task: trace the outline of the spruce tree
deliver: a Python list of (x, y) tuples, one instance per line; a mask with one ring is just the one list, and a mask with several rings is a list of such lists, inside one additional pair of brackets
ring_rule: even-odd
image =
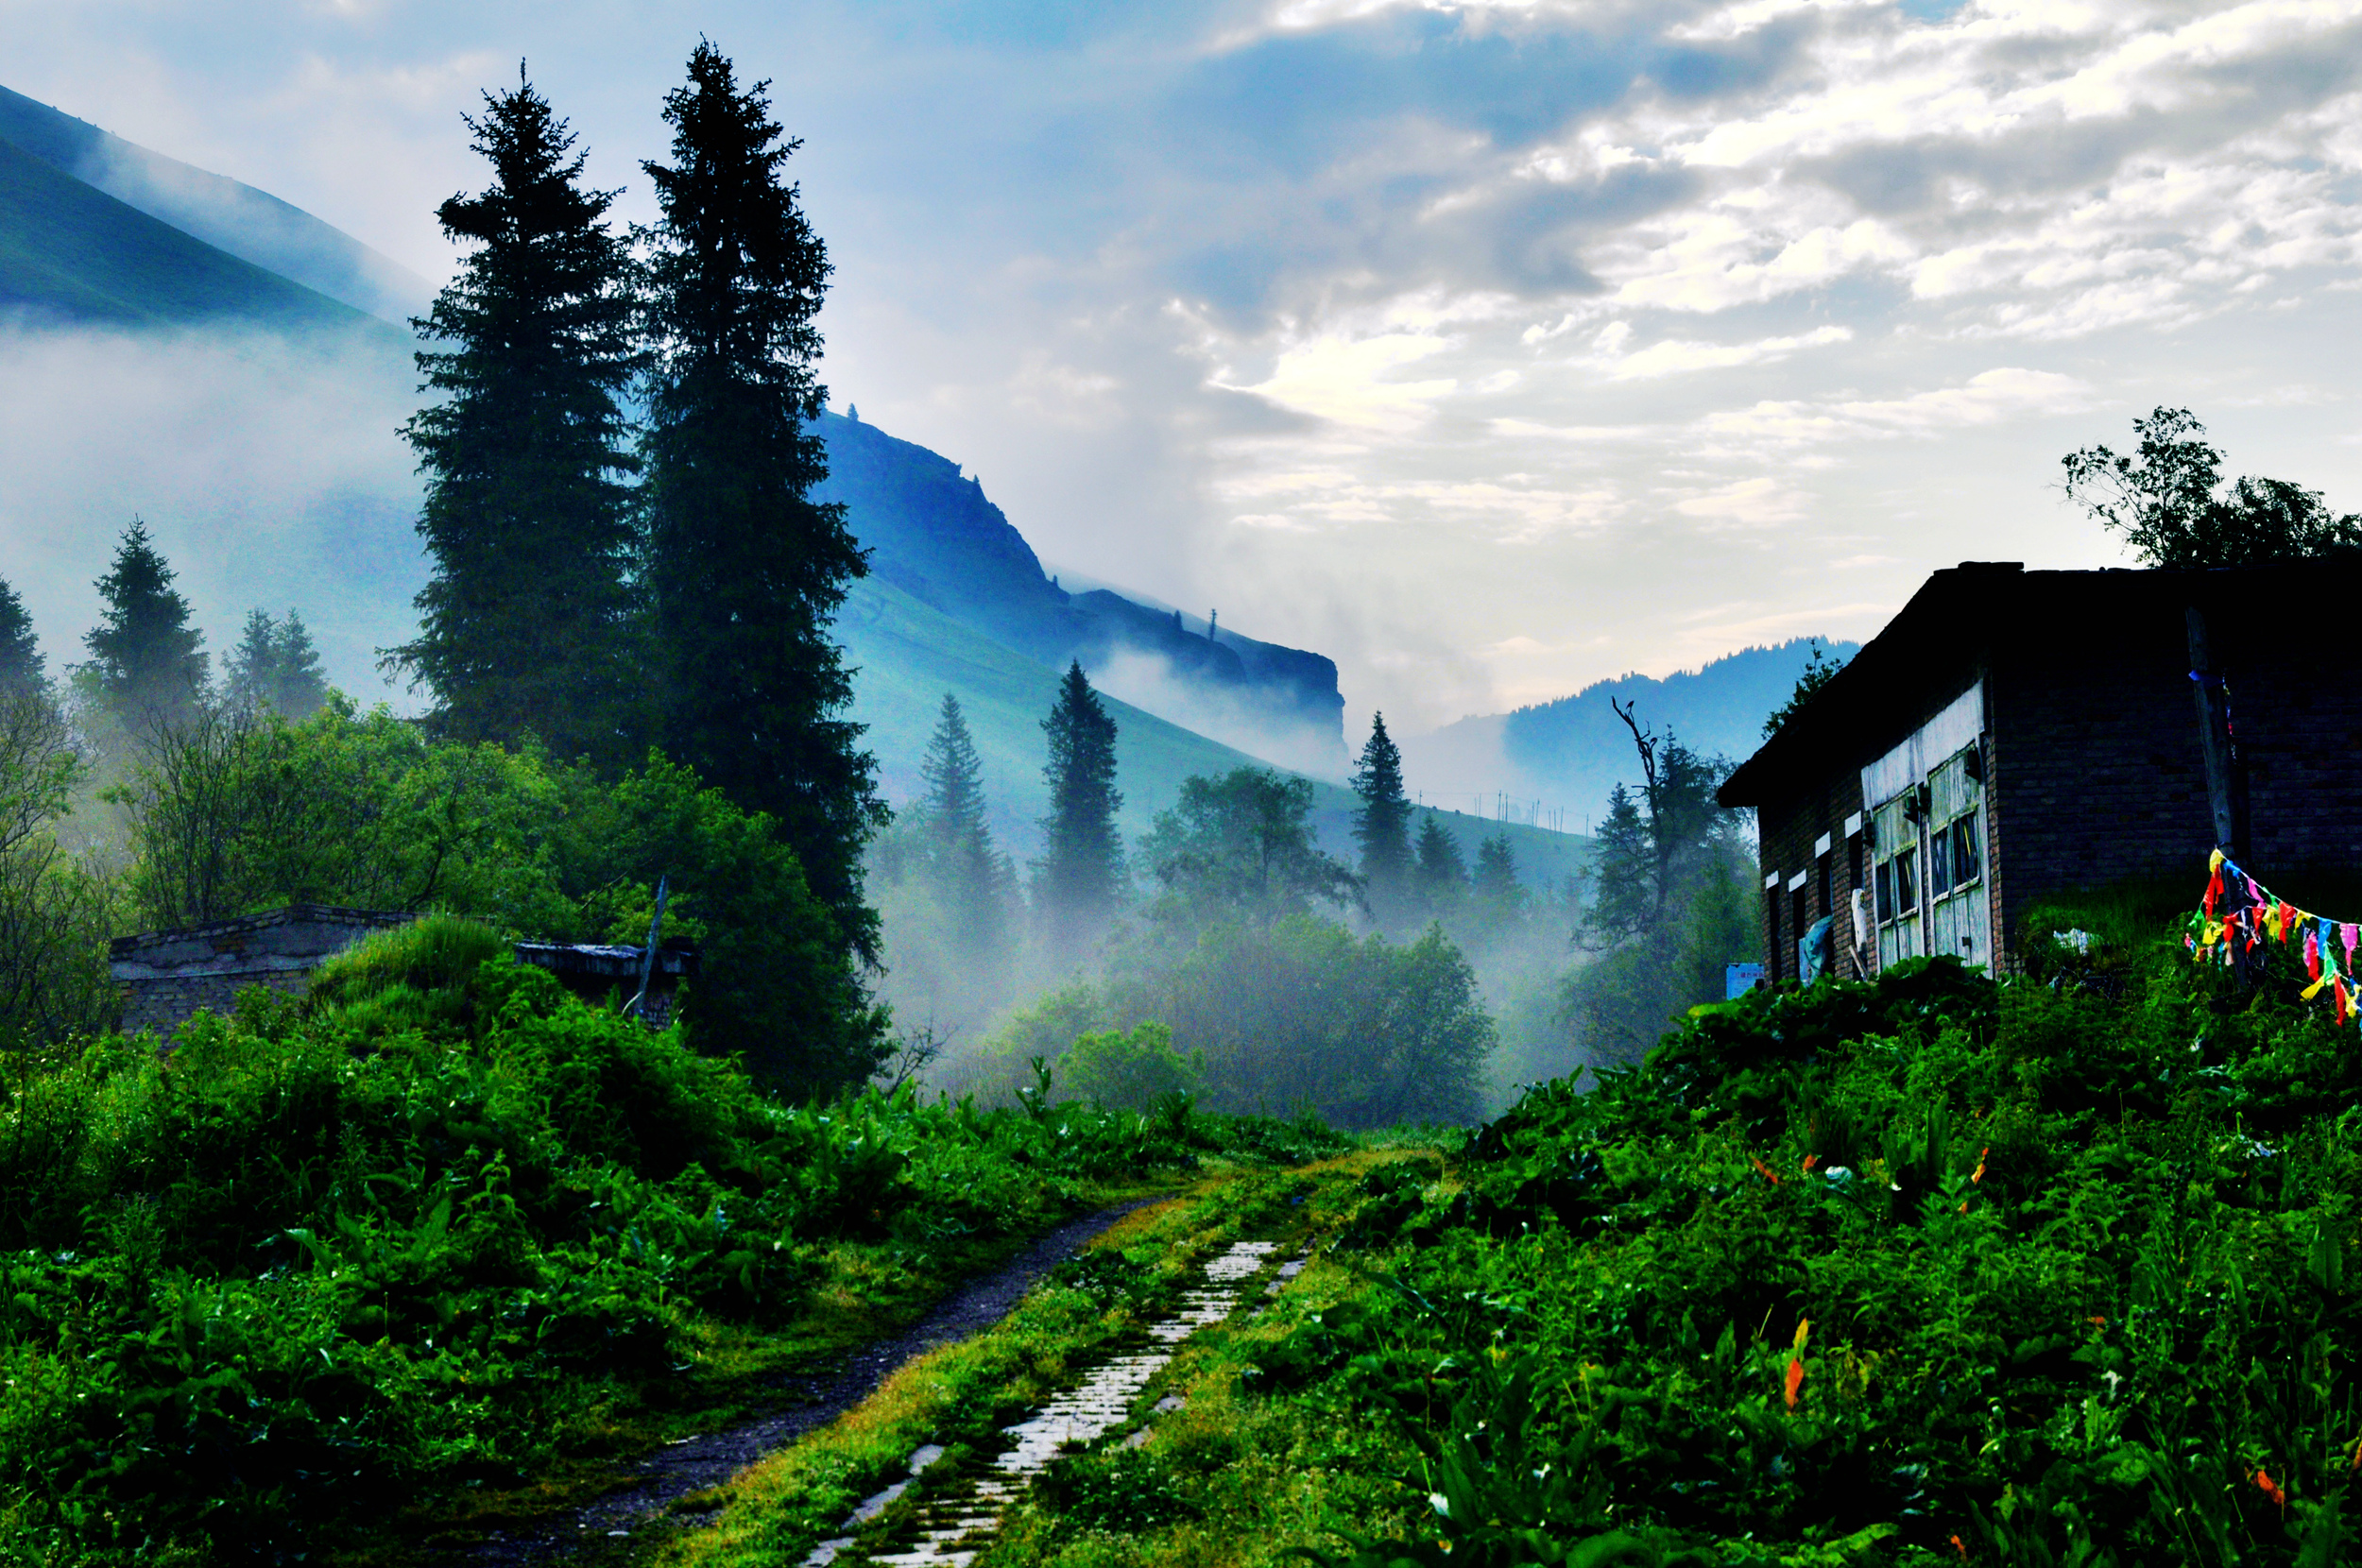
[(827, 395), (813, 374), (822, 342), (814, 322), (831, 268), (782, 166), (798, 145), (770, 119), (766, 82), (740, 88), (728, 59), (702, 41), (688, 62), (689, 84), (665, 98), (674, 163), (645, 162), (659, 205), (648, 315), (656, 348), (645, 437), (648, 578), (664, 667), (668, 748), (744, 807), (771, 813), (801, 861), (813, 892), (834, 911), (850, 951), (874, 963), (878, 953), (877, 915), (864, 904), (860, 851), (884, 819), (861, 726), (846, 717), (853, 687), (829, 622), (867, 563), (839, 504), (815, 503), (809, 491), (826, 476), (825, 451), (815, 429)]
[(275, 660), (273, 702), (289, 718), (299, 720), (309, 717), (326, 702), (330, 689), (319, 653), (298, 611), (291, 607), (283, 620), (280, 622), (274, 648)]
[(1104, 928), (1116, 909), (1124, 872), (1123, 849), (1115, 820), (1123, 799), (1115, 787), (1117, 726), (1094, 692), (1078, 660), (1071, 663), (1051, 713), (1042, 725), (1049, 743), (1045, 775), (1053, 809), (1043, 823), (1045, 852), (1036, 867), (1035, 900), (1047, 929), (1057, 946), (1070, 948), (1087, 943)]
[(994, 848), (985, 811), (980, 759), (955, 695), (946, 692), (921, 771), (929, 789), (919, 814), (929, 878), (960, 946), (972, 956), (991, 950), (1001, 943), (1009, 876), (1006, 861)]
[(17, 591), (9, 584), (0, 580), (0, 698), (38, 695), (46, 690), (44, 664), (31, 621)]
[(634, 762), (642, 738), (629, 571), (636, 542), (627, 476), (637, 469), (620, 401), (636, 370), (634, 270), (626, 244), (604, 221), (615, 194), (583, 188), (574, 135), (525, 78), (513, 91), (484, 94), (485, 115), (465, 120), (494, 179), (479, 196), (454, 195), (436, 212), (446, 236), (473, 247), (419, 327), (431, 345), (415, 356), (428, 388), (443, 397), (402, 427), (428, 481), (419, 526), (433, 571), (415, 602), (422, 619), (418, 639), (387, 653), (387, 662), (434, 693), (428, 727), (448, 738), (513, 743), (532, 732), (563, 757), (586, 756), (612, 767)]
[(242, 717), (253, 715), (270, 704), (277, 658), (277, 623), (267, 612), (258, 607), (250, 611), (243, 626), (239, 641), (223, 659), (222, 703), (233, 713)]
[(1378, 712), (1350, 783), (1361, 803), (1354, 813), (1352, 835), (1361, 852), (1359, 867), (1373, 911), (1382, 922), (1393, 919), (1404, 906), (1413, 860), (1409, 826), (1412, 809), (1403, 788), (1400, 754)]
[(171, 588), (176, 575), (154, 545), (142, 520), (136, 519), (123, 535), (109, 572), (94, 584), (102, 599), (101, 622), (84, 637), (93, 660), (78, 671), (92, 681), (104, 707), (133, 731), (183, 724), (196, 717), (209, 698), (208, 661), (201, 633), (190, 625), (187, 601)]
[(298, 612), (292, 609), (282, 622), (258, 607), (246, 620), (238, 644), (224, 659), (223, 702), (234, 713), (249, 717), (267, 708), (294, 721), (307, 718), (325, 702), (328, 687), (318, 654)]
[(1433, 811), (1425, 814), (1416, 846), (1415, 877), (1422, 901), (1430, 914), (1448, 912), (1463, 903), (1471, 884), (1466, 862), (1454, 837)]
[(1502, 912), (1513, 912), (1521, 900), (1522, 890), (1517, 878), (1514, 847), (1506, 833), (1484, 838), (1481, 844), (1472, 879), (1473, 893), (1488, 907)]

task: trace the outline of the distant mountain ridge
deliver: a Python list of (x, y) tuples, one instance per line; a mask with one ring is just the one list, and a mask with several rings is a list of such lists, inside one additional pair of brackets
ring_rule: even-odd
[(149, 217), (222, 252), (382, 320), (400, 325), (430, 304), (435, 289), (427, 281), (331, 225), (265, 192), (157, 153), (0, 86), (0, 141)]
[(1824, 639), (1795, 639), (1774, 646), (1750, 648), (1662, 678), (1634, 673), (1594, 683), (1565, 698), (1503, 713), (1467, 718), (1428, 733), (1401, 738), (1407, 784), (1432, 802), (1450, 804), (1477, 793), (1494, 793), (1574, 813), (1564, 829), (1583, 830), (1585, 816), (1596, 824), (1616, 783), (1637, 784), (1639, 773), (1631, 733), (1613, 710), (1614, 702), (1632, 707), (1642, 725), (1675, 736), (1694, 752), (1741, 761), (1761, 743), (1761, 726), (1772, 711), (1789, 699), (1816, 642), (1840, 659), (1850, 658), (1859, 644)]
[(1060, 588), (1004, 513), (950, 459), (847, 416), (828, 412), (818, 424), (829, 453), (830, 476), (814, 494), (847, 505), (853, 532), (873, 554), (872, 571), (910, 595), (1053, 670), (1078, 658), (1104, 690), (1147, 709), (1271, 760), (1334, 776), (1344, 769), (1343, 700), (1335, 662), (1321, 655), (1241, 636), (1103, 588), (1071, 593)]

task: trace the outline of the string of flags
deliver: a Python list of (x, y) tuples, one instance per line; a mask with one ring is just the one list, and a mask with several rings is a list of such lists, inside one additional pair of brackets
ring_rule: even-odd
[(2362, 980), (2355, 976), (2357, 946), (2362, 946), (2362, 923), (2337, 923), (2300, 909), (2271, 894), (2217, 848), (2210, 857), (2210, 878), (2202, 902), (2202, 912), (2193, 917), (2184, 943), (2196, 961), (2245, 965), (2266, 940), (2284, 945), (2300, 944), (2310, 983), (2301, 995), (2310, 1001), (2325, 989), (2330, 992), (2336, 1023), (2340, 1026), (2362, 1010)]

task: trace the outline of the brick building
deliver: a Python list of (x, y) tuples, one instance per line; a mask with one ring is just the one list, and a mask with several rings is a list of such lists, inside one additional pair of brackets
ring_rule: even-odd
[(2219, 844), (2267, 878), (2362, 862), (2362, 687), (2336, 661), (2337, 634), (2362, 592), (2362, 563), (2326, 562), (2220, 571), (2026, 571), (2018, 563), (1970, 563), (1934, 573), (1893, 620), (1722, 785), (1722, 804), (1757, 810), (1769, 967), (1775, 981), (1810, 974), (1817, 961), (1845, 976), (1929, 951), (2008, 968), (2025, 912), (2045, 896), (2138, 880), (2179, 878), (2202, 886), (2208, 851)]

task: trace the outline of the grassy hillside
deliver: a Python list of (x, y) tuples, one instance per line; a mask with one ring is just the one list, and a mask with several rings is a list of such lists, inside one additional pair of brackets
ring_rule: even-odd
[(360, 310), (397, 323), (423, 311), (434, 290), (426, 281), (329, 224), (265, 192), (136, 145), (77, 118), (0, 86), (0, 139), (148, 215), (226, 253)]
[[(887, 797), (904, 803), (923, 793), (918, 769), (945, 691), (958, 696), (980, 751), (996, 835), (1022, 860), (1038, 844), (1036, 822), (1047, 810), (1040, 724), (1054, 701), (1058, 673), (873, 577), (857, 585), (836, 624), (853, 663), (859, 666), (855, 717), (870, 727), (867, 742), (879, 760)], [(1107, 699), (1120, 728), (1118, 782), (1125, 796), (1121, 826), (1131, 837), (1146, 832), (1155, 812), (1174, 805), (1182, 780), (1191, 775), (1216, 775), (1260, 760), (1129, 705)], [(1555, 881), (1574, 871), (1587, 841), (1519, 825), (1504, 825), (1456, 813), (1442, 814), (1471, 860), (1482, 836), (1504, 831), (1513, 839), (1522, 878), (1530, 882)], [(1349, 818), (1354, 797), (1336, 785), (1316, 781), (1315, 820), (1330, 851), (1350, 856)]]
[(88, 185), (10, 143), (0, 142), (0, 307), (43, 316), (130, 326), (242, 322), (285, 329), (346, 329), (365, 326), (370, 319), (350, 307), (219, 250)]

